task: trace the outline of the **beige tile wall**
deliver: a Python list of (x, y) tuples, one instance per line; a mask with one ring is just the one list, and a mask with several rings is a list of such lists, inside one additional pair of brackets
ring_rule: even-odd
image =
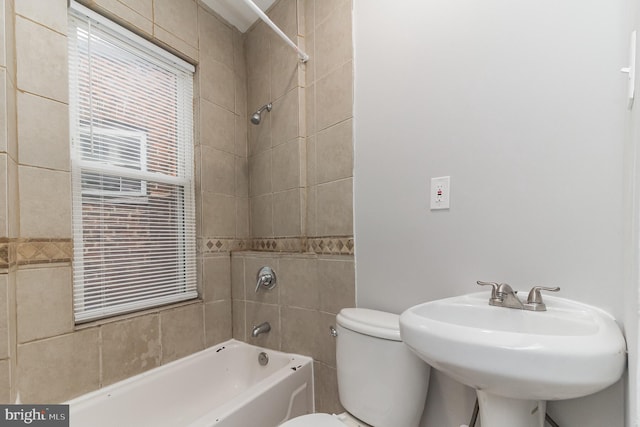
[(16, 373), (17, 377), (17, 387), (22, 403), (51, 402), (60, 402), (72, 397), (94, 390), (100, 386), (100, 351), (99, 328), (90, 329), (53, 337), (18, 346), (17, 358), (18, 369)]
[[(352, 112), (353, 98), (353, 54), (351, 34), (351, 0), (318, 1), (312, 0), (279, 0), (269, 12), (270, 17), (305, 48), (311, 59), (305, 64), (301, 64), (294, 53), (261, 22), (257, 23), (246, 33), (246, 48), (248, 71), (248, 115), (267, 102), (273, 102), (272, 113), (263, 113), (263, 121), (259, 126), (249, 125), (249, 183), (251, 234), (253, 238), (305, 236), (352, 236), (353, 162)], [(295, 189), (301, 189), (302, 197), (281, 193)]]
[(352, 129), (353, 107), (353, 64), (351, 0), (335, 0), (327, 1), (305, 0), (305, 30), (306, 47), (311, 59), (307, 65), (306, 79), (307, 95), (306, 113), (309, 165), (307, 170), (309, 187), (308, 204), (308, 228), (310, 236), (353, 236), (353, 192), (353, 134)]
[[(272, 253), (248, 252), (233, 252), (231, 262), (231, 275), (233, 299), (233, 337), (255, 345), (266, 346), (278, 350), (308, 355), (314, 358), (314, 365), (316, 389), (316, 410), (320, 412), (338, 412), (342, 411), (337, 394), (335, 351), (335, 339), (329, 335), (329, 327), (335, 324), (335, 316), (341, 308), (355, 306), (354, 265), (352, 256), (329, 256), (306, 253)], [(272, 290), (255, 292), (257, 271), (263, 266), (270, 266), (275, 270), (278, 280), (277, 286)], [(254, 338), (251, 334), (252, 327), (266, 321), (273, 327), (270, 332)]]
[(198, 72), (198, 80), (200, 88), (199, 108), (201, 112), (198, 141), (201, 161), (197, 168), (200, 174), (201, 208), (199, 209), (201, 230), (198, 234), (207, 238), (246, 238), (249, 234), (248, 192), (246, 182), (248, 181), (246, 97), (246, 70), (242, 36), (236, 29), (224, 24), (207, 9), (198, 6), (198, 38), (200, 42), (200, 66)]
[[(305, 197), (300, 197), (306, 182), (306, 171), (304, 129), (304, 85), (302, 79), (305, 67), (297, 59), (297, 55), (263, 23), (259, 22), (246, 33), (247, 83), (247, 114), (250, 115), (267, 102), (274, 104), (271, 112), (263, 112), (261, 124), (257, 125), (248, 124), (250, 220), (250, 233), (253, 238), (278, 237), (298, 237), (306, 234)], [(298, 29), (299, 2), (295, 0), (279, 0), (269, 12), (270, 17), (290, 38), (297, 40), (300, 35)]]
[(15, 4), (13, 0), (2, 0), (0, 4), (0, 240), (3, 244), (2, 257), (2, 266), (0, 270), (0, 401), (5, 402), (11, 401), (15, 383), (16, 357), (16, 342), (17, 336), (15, 299), (16, 301), (16, 280), (15, 247), (12, 243), (19, 235), (18, 170), (18, 156), (16, 112), (15, 26), (14, 21)]
[[(196, 64), (196, 141), (197, 235), (202, 244), (220, 244), (198, 252), (198, 272), (201, 300), (76, 327), (71, 318), (71, 266), (68, 261), (52, 262), (46, 250), (70, 244), (70, 181), (68, 151), (68, 107), (66, 53), (66, 0), (19, 0), (3, 0), (1, 10), (4, 26), (0, 32), (0, 144), (0, 240), (9, 254), (19, 241), (27, 249), (42, 241), (43, 254), (25, 256), (30, 262), (8, 262), (0, 277), (0, 329), (0, 402), (13, 401), (19, 389), (22, 402), (57, 402), (134, 375), (232, 337), (279, 349), (312, 355), (316, 361), (317, 409), (338, 412), (334, 344), (327, 332), (339, 308), (355, 305), (353, 255), (331, 256), (312, 253), (237, 252), (230, 258), (230, 250), (244, 247), (239, 241), (259, 242), (268, 251), (289, 247), (321, 253), (336, 242), (352, 252), (352, 103), (351, 0), (279, 0), (269, 12), (276, 23), (292, 38), (305, 46), (312, 59), (302, 66), (294, 53), (261, 23), (256, 25), (244, 36), (194, 0), (86, 0), (82, 2)], [(275, 266), (282, 282), (274, 293), (254, 294), (254, 275), (261, 264)], [(264, 113), (261, 126), (248, 125), (248, 115), (270, 100), (275, 104), (272, 113)], [(247, 333), (253, 324), (269, 320), (273, 331), (253, 341)], [(48, 306), (37, 298), (44, 293), (51, 295)]]
[[(3, 0), (0, 9), (0, 89), (0, 195), (0, 237), (3, 265), (0, 275), (0, 402), (14, 402), (18, 391), (23, 402), (59, 402), (150, 369), (232, 337), (230, 252), (198, 253), (199, 300), (156, 309), (81, 326), (74, 325), (72, 303), (72, 270), (68, 252), (71, 242), (71, 198), (68, 121), (67, 0), (21, 0), (17, 2)], [(219, 237), (246, 238), (249, 232), (248, 173), (246, 117), (246, 70), (242, 35), (194, 0), (85, 0), (81, 2), (196, 64), (196, 177), (199, 242)]]
[[(266, 246), (252, 245), (258, 249), (279, 253), (237, 252), (232, 254), (233, 333), (235, 338), (277, 349), (310, 355), (315, 358), (316, 410), (335, 413), (342, 409), (338, 400), (335, 358), (335, 341), (328, 333), (329, 325), (335, 324), (335, 315), (341, 308), (355, 305), (355, 285), (353, 251), (352, 188), (353, 166), (352, 110), (353, 96), (351, 22), (351, 0), (279, 0), (268, 13), (286, 34), (305, 48), (311, 59), (302, 66), (295, 53), (261, 23), (255, 24), (246, 34), (248, 116), (266, 102), (273, 101), (273, 112), (264, 114), (260, 126), (249, 125), (249, 189), (252, 239)], [(261, 265), (269, 265), (276, 269), (280, 284), (272, 291), (255, 293), (255, 276)], [(267, 334), (252, 339), (250, 332), (253, 326), (268, 320), (273, 329)], [(292, 236), (301, 238), (301, 250), (314, 253), (291, 253), (282, 248)], [(351, 255), (321, 255), (325, 252)]]
[[(101, 351), (102, 363), (102, 384), (107, 385), (140, 373), (151, 368), (159, 366), (162, 362), (162, 350), (159, 315), (154, 314), (146, 316), (141, 316), (124, 321), (105, 325), (101, 330), (102, 347)], [(131, 357), (132, 353), (136, 357)]]
[(18, 343), (23, 343), (73, 332), (74, 328), (72, 300), (71, 277), (72, 273), (69, 265), (40, 268), (19, 269), (17, 273), (17, 290), (16, 301), (18, 324)]

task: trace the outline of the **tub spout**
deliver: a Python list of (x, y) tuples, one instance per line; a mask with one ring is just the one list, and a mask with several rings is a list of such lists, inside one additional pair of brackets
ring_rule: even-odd
[(259, 325), (253, 327), (252, 334), (251, 332), (252, 337), (256, 337), (260, 334), (270, 332), (271, 328), (270, 324), (268, 322), (264, 322)]

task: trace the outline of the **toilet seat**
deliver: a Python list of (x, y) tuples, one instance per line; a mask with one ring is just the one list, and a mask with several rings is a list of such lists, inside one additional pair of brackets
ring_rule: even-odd
[(315, 413), (313, 414), (305, 415), (294, 418), (280, 425), (280, 427), (346, 427), (344, 423), (342, 422), (335, 416), (324, 413)]
[(332, 415), (324, 413), (317, 413), (300, 416), (290, 420), (280, 425), (280, 427), (372, 427), (355, 418), (347, 412), (336, 415)]

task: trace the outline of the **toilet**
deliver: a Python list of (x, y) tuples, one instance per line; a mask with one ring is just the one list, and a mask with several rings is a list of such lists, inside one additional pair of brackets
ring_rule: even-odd
[(311, 414), (297, 417), (280, 425), (283, 427), (418, 427), (426, 399), (430, 370), (430, 366), (420, 359), (401, 341), (399, 327), (399, 315), (362, 308), (345, 308), (336, 316), (337, 328), (336, 357), (338, 386), (340, 402), (347, 412), (339, 415), (321, 414)]

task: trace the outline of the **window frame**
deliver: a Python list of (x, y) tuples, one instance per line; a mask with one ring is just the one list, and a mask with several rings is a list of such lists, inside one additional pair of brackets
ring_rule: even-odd
[[(143, 173), (147, 172), (147, 133), (142, 131), (136, 130), (113, 129), (94, 127), (85, 127), (79, 126), (79, 134), (86, 133), (90, 135), (95, 134), (100, 134), (110, 136), (119, 136), (137, 138), (139, 142), (139, 168), (134, 170), (138, 170)], [(118, 165), (117, 162), (109, 163), (84, 158), (83, 153), (82, 141), (79, 142), (77, 150), (79, 154), (77, 161), (78, 167), (83, 170), (98, 169), (109, 174), (113, 173), (117, 174), (117, 170), (112, 167), (128, 167), (123, 164)], [(115, 197), (119, 196), (124, 197), (137, 197), (144, 198), (146, 195), (147, 181), (140, 179), (140, 191), (114, 190), (105, 189), (95, 190), (82, 189), (82, 194), (93, 195), (102, 195)], [(121, 180), (124, 177), (120, 176)]]

